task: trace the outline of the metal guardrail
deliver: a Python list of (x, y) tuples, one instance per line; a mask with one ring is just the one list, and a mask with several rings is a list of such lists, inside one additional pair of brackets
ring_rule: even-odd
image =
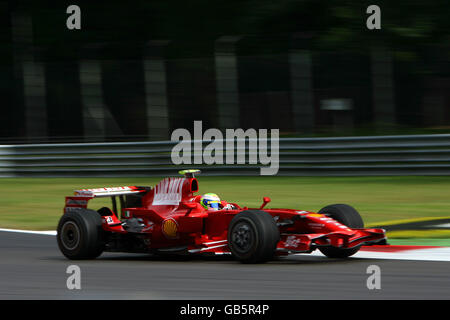
[[(283, 138), (279, 140), (279, 170), (277, 175), (308, 176), (357, 176), (380, 175), (450, 175), (450, 134), (381, 136), (318, 138)], [(262, 164), (202, 165), (196, 164), (174, 165), (171, 160), (171, 150), (179, 142), (164, 141), (158, 142), (73, 143), (47, 144), (0, 145), (0, 177), (80, 177), (157, 176), (174, 175), (179, 170), (186, 168), (201, 168), (204, 175), (259, 175)], [(258, 151), (248, 147), (244, 149), (237, 148), (235, 143), (235, 154), (245, 154), (246, 164), (250, 155)], [(270, 141), (267, 149), (270, 151)], [(203, 142), (204, 146), (210, 142)]]

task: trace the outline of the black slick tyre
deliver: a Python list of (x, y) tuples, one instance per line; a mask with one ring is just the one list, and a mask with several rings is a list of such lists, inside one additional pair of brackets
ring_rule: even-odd
[[(324, 214), (337, 221), (351, 228), (363, 228), (364, 226), (363, 220), (357, 210), (350, 206), (345, 204), (332, 204), (334, 205), (329, 205), (321, 209), (318, 213)], [(323, 247), (319, 249), (322, 253), (328, 257), (333, 258), (346, 258), (351, 256), (358, 252), (361, 246), (357, 246), (357, 247), (345, 249), (334, 247)]]
[(272, 216), (266, 212), (258, 210), (247, 210), (236, 215), (230, 222), (228, 230), (228, 245), (233, 257), (244, 263), (260, 263), (268, 261), (272, 259), (278, 242), (280, 238), (279, 230)]
[(104, 251), (104, 231), (101, 226), (102, 224), (102, 219), (99, 213), (93, 210), (85, 209), (81, 209), (66, 213), (60, 218), (57, 229), (57, 240), (58, 246), (63, 255), (70, 259), (76, 260), (81, 259), (93, 259), (99, 256)]

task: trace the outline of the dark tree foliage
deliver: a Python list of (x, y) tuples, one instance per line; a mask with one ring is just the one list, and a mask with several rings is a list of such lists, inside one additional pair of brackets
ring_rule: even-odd
[[(256, 36), (268, 39), (267, 47), (276, 50), (280, 43), (271, 39), (279, 39), (298, 32), (312, 35), (314, 40), (311, 44), (315, 48), (334, 50), (366, 51), (368, 46), (379, 42), (402, 51), (405, 59), (413, 58), (421, 47), (449, 42), (450, 18), (450, 6), (447, 0), (430, 0), (424, 1), (400, 0), (394, 1), (380, 0), (376, 1), (304, 0), (235, 0), (219, 1), (191, 0), (187, 1), (165, 0), (141, 0), (125, 1), (97, 0), (59, 1), (42, 0), (38, 1), (23, 1), (25, 7), (32, 9), (35, 26), (36, 40), (42, 44), (64, 45), (105, 42), (117, 42), (123, 44), (139, 43), (151, 39), (162, 39), (180, 42), (181, 54), (185, 51), (201, 54), (212, 50), (204, 43), (225, 35), (237, 35)], [(82, 10), (82, 30), (77, 33), (64, 28), (67, 16), (65, 9), (71, 4), (78, 4)], [(375, 4), (381, 8), (382, 30), (371, 31), (366, 28), (367, 6)], [(9, 7), (14, 9), (20, 2), (11, 0)]]

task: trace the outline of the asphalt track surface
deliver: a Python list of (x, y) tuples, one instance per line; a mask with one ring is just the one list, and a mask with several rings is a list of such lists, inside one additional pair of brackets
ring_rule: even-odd
[[(234, 299), (280, 299), (284, 300), (315, 299), (450, 299), (450, 262), (364, 259), (352, 258), (345, 260), (336, 260), (318, 256), (298, 255), (259, 265), (245, 265), (234, 261), (228, 257), (178, 258), (163, 258), (137, 254), (105, 253), (96, 260), (86, 261), (71, 261), (62, 256), (57, 246), (55, 236), (9, 232), (0, 232), (0, 299), (173, 299)], [(81, 290), (69, 290), (66, 285), (67, 279), (70, 275), (66, 273), (67, 267), (75, 264), (81, 268)], [(381, 290), (369, 290), (366, 285), (369, 276), (366, 272), (369, 265), (378, 265), (381, 270)]]

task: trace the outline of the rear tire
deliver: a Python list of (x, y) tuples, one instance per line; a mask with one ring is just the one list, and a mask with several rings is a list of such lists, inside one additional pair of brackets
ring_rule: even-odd
[[(363, 228), (364, 226), (363, 220), (357, 210), (350, 206), (345, 204), (335, 204), (324, 207), (318, 213), (324, 214), (337, 221), (351, 228)], [(360, 246), (353, 248), (345, 249), (334, 247), (323, 247), (319, 249), (323, 254), (330, 258), (346, 258), (353, 255), (359, 251)]]
[(94, 259), (100, 255), (103, 251), (105, 246), (104, 241), (104, 232), (102, 228), (102, 219), (99, 213), (95, 211), (86, 209), (82, 209), (66, 213), (60, 219), (57, 229), (57, 242), (60, 250), (67, 258), (75, 260), (82, 259)]
[(228, 230), (228, 245), (233, 256), (238, 260), (244, 263), (259, 263), (268, 261), (272, 259), (278, 242), (280, 238), (279, 230), (272, 216), (267, 212), (256, 210), (248, 210), (237, 214), (231, 221)]

